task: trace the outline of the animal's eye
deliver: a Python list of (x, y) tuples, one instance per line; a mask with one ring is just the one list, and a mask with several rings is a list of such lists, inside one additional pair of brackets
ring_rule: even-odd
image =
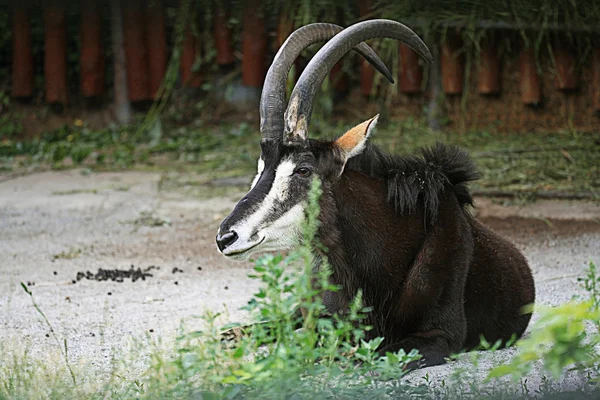
[(302, 177), (307, 177), (311, 175), (311, 171), (309, 168), (305, 167), (300, 167), (302, 168), (298, 168), (295, 172)]

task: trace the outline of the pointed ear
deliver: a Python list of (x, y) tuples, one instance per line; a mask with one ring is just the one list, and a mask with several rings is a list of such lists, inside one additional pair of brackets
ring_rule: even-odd
[(344, 157), (344, 161), (359, 154), (364, 150), (367, 140), (373, 129), (376, 125), (378, 120), (379, 114), (376, 115), (376, 116), (356, 126), (348, 131), (334, 142), (334, 146), (341, 150), (342, 156)]

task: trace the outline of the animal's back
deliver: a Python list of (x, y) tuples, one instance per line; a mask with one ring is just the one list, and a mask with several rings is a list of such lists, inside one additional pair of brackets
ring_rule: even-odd
[(532, 304), (535, 299), (535, 289), (532, 274), (526, 259), (518, 249), (510, 242), (482, 224), (473, 217), (469, 216), (474, 244), (473, 258), (469, 270), (465, 291), (465, 311), (467, 319), (467, 336), (465, 344), (465, 348), (472, 348), (480, 344), (480, 335), (484, 336), (488, 342), (492, 343), (500, 339), (504, 342), (510, 339), (513, 334), (518, 338), (523, 334), (531, 317), (530, 311), (523, 313), (523, 307)]

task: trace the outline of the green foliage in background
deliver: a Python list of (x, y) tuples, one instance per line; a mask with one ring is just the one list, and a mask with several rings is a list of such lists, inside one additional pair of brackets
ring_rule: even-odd
[[(192, 127), (178, 126), (162, 118), (164, 130), (155, 136), (152, 129), (141, 136), (136, 128), (116, 127), (97, 131), (88, 128), (81, 120), (31, 140), (18, 139), (0, 129), (0, 164), (3, 170), (18, 173), (26, 171), (77, 166), (97, 170), (132, 168), (165, 170), (174, 167), (205, 174), (209, 180), (247, 176), (248, 183), (255, 171), (258, 156), (260, 135), (257, 128), (247, 123)], [(474, 130), (462, 134), (433, 132), (423, 122), (412, 119), (379, 126), (370, 140), (391, 153), (406, 154), (439, 141), (458, 145), (466, 149), (474, 160), (483, 177), (471, 186), (477, 190), (499, 190), (513, 192), (523, 200), (533, 200), (536, 192), (549, 191), (572, 193), (584, 192), (592, 199), (600, 199), (600, 145), (595, 134), (572, 131), (549, 133), (499, 135), (488, 131)], [(334, 139), (354, 124), (339, 121), (321, 122), (311, 130), (311, 137)]]

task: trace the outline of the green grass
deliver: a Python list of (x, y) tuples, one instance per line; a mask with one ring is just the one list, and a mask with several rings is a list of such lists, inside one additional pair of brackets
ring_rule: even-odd
[[(216, 179), (245, 176), (249, 177), (254, 173), (256, 160), (259, 154), (259, 134), (256, 127), (246, 123), (194, 128), (186, 127), (166, 127), (163, 134), (141, 136), (125, 128), (99, 131), (92, 131), (84, 127), (66, 126), (32, 141), (0, 140), (0, 164), (3, 170), (18, 171), (53, 168), (57, 169), (83, 166), (93, 171), (123, 169), (131, 168), (156, 171), (177, 170), (194, 172), (204, 177), (203, 184), (209, 184)], [(460, 145), (469, 152), (481, 173), (481, 179), (472, 185), (478, 191), (493, 190), (510, 192), (526, 197), (539, 192), (582, 193), (588, 197), (600, 199), (600, 144), (595, 133), (568, 131), (552, 133), (493, 134), (483, 131), (472, 131), (463, 134), (431, 131), (418, 121), (393, 122), (377, 128), (372, 140), (386, 150), (396, 153), (409, 153), (438, 141)], [(312, 136), (334, 138), (353, 125), (346, 122), (327, 124), (319, 122)]]

